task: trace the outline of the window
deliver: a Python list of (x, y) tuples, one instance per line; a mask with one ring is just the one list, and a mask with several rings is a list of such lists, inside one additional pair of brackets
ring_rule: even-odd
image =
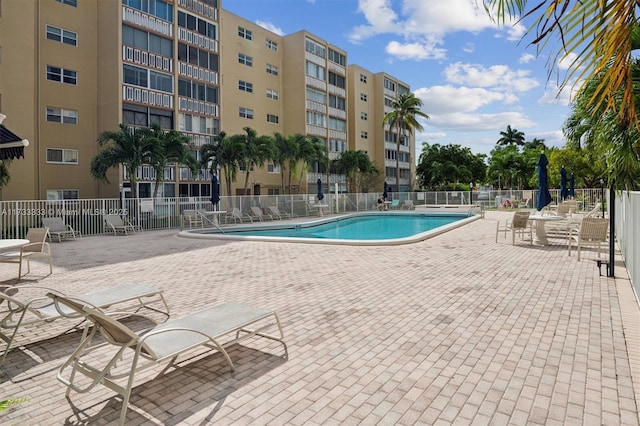
[(277, 51), (278, 49), (278, 44), (272, 40), (266, 39), (266, 47), (271, 50), (273, 51)]
[(135, 28), (131, 27), (127, 25), (123, 25), (122, 30), (122, 36), (123, 44), (129, 46), (150, 51), (156, 54), (168, 57), (173, 57), (173, 41), (169, 39)]
[(161, 0), (123, 0), (122, 4), (149, 14), (169, 22), (173, 22), (173, 5)]
[(326, 127), (326, 116), (322, 114), (311, 111), (307, 111), (306, 113), (307, 119), (307, 124), (319, 126), (324, 127)]
[(332, 72), (329, 72), (329, 83), (337, 87), (339, 87), (344, 89), (346, 86), (346, 82), (344, 77), (336, 74)]
[(368, 132), (364, 131), (361, 131), (361, 138), (366, 139), (368, 138)]
[(306, 90), (306, 95), (308, 100), (314, 101), (322, 104), (326, 104), (326, 93), (323, 92), (309, 87), (307, 87)]
[(346, 64), (346, 56), (330, 48), (328, 50), (328, 57), (329, 61), (331, 61), (340, 65), (345, 66)]
[(346, 105), (345, 98), (333, 95), (329, 95), (329, 106), (340, 110), (346, 110)]
[(272, 163), (269, 163), (267, 166), (267, 172), (270, 173), (280, 173), (280, 166), (276, 165)]
[(165, 74), (150, 70), (149, 73), (149, 88), (169, 93), (173, 93), (173, 78), (171, 75)]
[(278, 75), (278, 68), (279, 67), (268, 64), (266, 66), (266, 72), (269, 74), (276, 76)]
[(122, 123), (132, 126), (143, 126), (147, 127), (151, 124), (157, 124), (164, 129), (173, 129), (173, 111), (154, 108), (150, 108), (138, 105), (123, 103), (122, 118)]
[(360, 95), (360, 99), (365, 102), (367, 101), (367, 94), (361, 93)]
[(335, 130), (342, 131), (346, 131), (346, 121), (344, 120), (339, 119), (331, 117), (329, 119), (329, 128)]
[(368, 120), (368, 114), (364, 112), (361, 112), (361, 116), (360, 114), (361, 120)]
[(360, 74), (360, 81), (366, 84), (367, 82), (367, 76), (363, 74)]
[(59, 108), (51, 107), (46, 107), (46, 120), (50, 122), (62, 123), (67, 124), (77, 124), (77, 111)]
[(218, 90), (216, 87), (190, 80), (180, 79), (178, 81), (178, 92), (179, 96), (183, 96), (211, 103), (218, 103)]
[(406, 87), (401, 85), (398, 85), (398, 93), (401, 94), (409, 94), (410, 91), (409, 88)]
[(239, 90), (251, 93), (253, 92), (253, 84), (248, 82), (243, 81), (239, 81), (238, 86)]
[(238, 36), (248, 40), (252, 40), (252, 31), (249, 30), (242, 27), (238, 27)]
[(71, 199), (79, 199), (79, 190), (75, 189), (62, 189), (60, 190), (47, 190), (46, 195), (47, 193), (47, 201), (53, 201)]
[(278, 188), (268, 188), (267, 191), (268, 192), (267, 195), (271, 196), (275, 196), (280, 195), (280, 189)]
[(266, 92), (266, 97), (270, 99), (278, 100), (279, 98), (279, 92), (275, 90), (269, 89), (267, 89)]
[(78, 150), (74, 149), (65, 149), (51, 148), (47, 148), (46, 153), (47, 158), (46, 159), (47, 163), (66, 164), (78, 164)]
[(212, 52), (200, 49), (194, 46), (187, 45), (183, 43), (178, 43), (178, 60), (195, 65), (214, 71), (218, 71), (219, 63), (218, 55)]
[(314, 63), (307, 61), (306, 64), (306, 75), (325, 81), (326, 79), (325, 68), (318, 65)]
[(275, 124), (278, 124), (279, 122), (279, 117), (275, 115), (267, 114), (267, 122)]
[(393, 107), (394, 101), (392, 99), (385, 97), (384, 102), (385, 106), (389, 107)]
[(55, 41), (73, 46), (77, 46), (77, 33), (49, 25), (46, 25), (46, 35), (47, 39)]
[[(184, 131), (205, 134), (212, 135), (218, 133), (219, 121), (211, 117), (207, 117), (180, 113), (179, 118), (179, 130)], [(197, 158), (200, 151), (196, 151), (193, 156)]]
[(245, 55), (240, 53), (238, 56), (238, 62), (241, 64), (251, 67), (253, 63), (253, 58), (250, 56)]
[(55, 0), (63, 4), (65, 4), (73, 7), (77, 7), (77, 0)]
[(346, 141), (334, 139), (330, 139), (329, 144), (330, 142), (330, 148), (329, 148), (331, 152), (345, 152), (347, 149), (347, 145)]
[(254, 115), (254, 111), (251, 109), (240, 107), (239, 110), (239, 116), (243, 118), (252, 119), (253, 119)]
[(148, 87), (148, 69), (132, 66), (133, 65), (123, 64), (123, 81), (124, 83), (138, 86), (146, 88)]
[(396, 84), (392, 81), (388, 79), (385, 78), (384, 81), (384, 87), (387, 89), (395, 92), (396, 90)]
[(58, 67), (51, 66), (47, 65), (47, 80), (55, 81), (73, 85), (77, 85), (77, 72), (75, 71), (65, 69)]
[(325, 55), (326, 51), (325, 47), (319, 44), (312, 40), (306, 38), (305, 43), (305, 50), (323, 58), (325, 58)]
[(186, 28), (192, 31), (212, 39), (216, 39), (217, 35), (217, 29), (216, 25), (196, 16), (190, 14), (182, 11), (178, 11), (178, 27)]

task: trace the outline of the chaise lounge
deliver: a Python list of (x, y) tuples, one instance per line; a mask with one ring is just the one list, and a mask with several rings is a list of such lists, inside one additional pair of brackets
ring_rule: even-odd
[[(222, 354), (233, 372), (234, 367), (225, 347), (251, 336), (259, 336), (281, 342), (286, 350), (283, 332), (276, 311), (249, 306), (241, 303), (229, 302), (213, 306), (179, 319), (171, 320), (159, 325), (144, 333), (137, 333), (113, 317), (85, 305), (58, 295), (50, 294), (54, 301), (82, 313), (93, 326), (85, 328), (81, 343), (59, 370), (57, 379), (67, 386), (67, 398), (72, 390), (79, 393), (86, 393), (99, 384), (119, 393), (123, 398), (119, 424), (124, 426), (135, 374), (139, 371), (167, 360), (174, 361), (177, 356), (196, 348), (203, 346), (216, 350)], [(99, 365), (92, 354), (103, 349), (112, 349), (113, 356), (110, 360)], [(90, 347), (91, 340), (98, 330), (107, 342)], [(265, 334), (266, 329), (277, 328), (278, 335)], [(117, 382), (124, 381), (124, 385)]]

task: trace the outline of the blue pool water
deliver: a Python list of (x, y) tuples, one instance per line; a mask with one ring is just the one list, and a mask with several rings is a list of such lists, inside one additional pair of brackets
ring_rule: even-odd
[(371, 245), (393, 245), (411, 243), (423, 240), (463, 225), (480, 217), (462, 213), (386, 212), (369, 212), (339, 216), (301, 223), (279, 223), (279, 221), (232, 226), (219, 229), (214, 228), (182, 231), (179, 235), (184, 237), (195, 238), (239, 241), (246, 240), (257, 241), (298, 242), (322, 244)]
[(282, 237), (307, 238), (337, 239), (344, 240), (380, 240), (404, 238), (428, 231), (455, 222), (467, 216), (461, 215), (439, 215), (435, 216), (425, 215), (373, 215), (367, 216), (348, 217), (340, 220), (309, 226), (300, 225), (283, 229), (255, 229), (244, 231), (233, 231), (233, 235), (271, 236)]

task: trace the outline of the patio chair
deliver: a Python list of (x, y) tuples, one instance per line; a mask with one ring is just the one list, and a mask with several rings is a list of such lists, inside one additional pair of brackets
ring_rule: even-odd
[(248, 221), (252, 223), (253, 222), (253, 218), (249, 215), (240, 211), (240, 209), (236, 208), (232, 208), (231, 212), (228, 214), (224, 216), (225, 220), (225, 223), (229, 223), (232, 219), (235, 223), (243, 223), (248, 220)]
[(608, 219), (604, 218), (585, 217), (582, 220), (579, 228), (573, 230), (569, 233), (568, 242), (568, 255), (571, 256), (572, 241), (576, 241), (577, 245), (577, 259), (580, 261), (581, 248), (585, 246), (595, 246), (597, 249), (597, 256), (600, 257), (601, 245), (607, 242), (607, 237), (609, 225)]
[(196, 227), (197, 228), (202, 228), (204, 225), (204, 216), (196, 210), (183, 210), (181, 217), (181, 229), (183, 229), (188, 225), (189, 229)]
[(252, 206), (254, 207), (251, 207), (252, 214), (252, 218), (257, 219), (261, 222), (265, 221), (264, 220), (264, 219), (273, 220), (273, 216), (271, 214), (263, 213), (263, 212), (261, 208), (257, 206)]
[[(64, 306), (57, 306), (47, 294), (51, 292), (63, 295), (61, 293), (46, 287), (36, 286), (19, 286), (7, 288), (0, 294), (0, 339), (5, 342), (6, 346), (0, 362), (0, 366), (9, 352), (21, 326), (26, 326), (35, 324), (44, 325), (58, 319), (65, 318), (80, 318), (76, 311)], [(129, 284), (121, 286), (97, 291), (72, 297), (73, 300), (80, 301), (84, 304), (99, 309), (134, 301), (133, 307), (139, 309), (146, 308), (169, 315), (169, 309), (163, 295), (163, 290), (156, 289), (142, 284)], [(153, 308), (149, 303), (161, 302), (165, 310)]]
[(281, 219), (286, 218), (293, 218), (298, 216), (292, 213), (289, 213), (283, 210), (281, 210), (276, 206), (267, 206), (270, 211), (272, 216), (275, 218)]
[(500, 227), (500, 221), (497, 222), (496, 233), (496, 244), (498, 241), (498, 237), (500, 233), (504, 233), (504, 238), (506, 239), (506, 234), (511, 233), (512, 237), (512, 245), (515, 245), (515, 239), (517, 233), (523, 239), (526, 233), (528, 232), (530, 244), (533, 244), (533, 234), (531, 225), (529, 223), (529, 218), (530, 212), (522, 211), (516, 211), (511, 219), (506, 221), (504, 225)]
[(398, 209), (400, 206), (400, 200), (396, 199), (391, 202), (390, 207), (392, 209)]
[[(283, 331), (278, 317), (275, 311), (250, 306), (234, 302), (228, 302), (206, 308), (201, 311), (179, 319), (172, 319), (145, 332), (137, 333), (113, 317), (92, 308), (51, 293), (53, 299), (83, 314), (94, 326), (85, 328), (80, 345), (60, 368), (57, 376), (58, 380), (67, 386), (66, 397), (72, 391), (85, 394), (99, 384), (103, 385), (119, 393), (123, 399), (119, 424), (124, 426), (135, 376), (137, 372), (167, 360), (174, 362), (177, 356), (203, 346), (216, 350), (222, 354), (230, 368), (234, 371), (233, 363), (225, 348), (251, 336), (260, 336), (280, 342), (286, 348)], [(102, 354), (103, 348), (111, 349), (113, 356), (108, 362), (106, 356), (102, 359), (91, 356), (98, 350)], [(88, 347), (97, 331), (105, 338), (105, 343), (92, 347)], [(277, 335), (266, 334), (269, 329), (277, 329)]]
[(62, 240), (67, 239), (75, 239), (81, 237), (81, 233), (75, 230), (68, 224), (64, 223), (61, 217), (51, 217), (47, 218), (43, 218), (41, 219), (43, 227), (49, 228), (49, 238), (50, 242), (53, 238), (57, 236), (58, 242), (62, 242)]
[(47, 239), (49, 236), (48, 228), (30, 228), (27, 233), (26, 238), (29, 242), (29, 243), (21, 247), (19, 251), (7, 252), (0, 253), (0, 263), (15, 263), (19, 264), (19, 270), (18, 281), (23, 276), (22, 272), (23, 268), (23, 262), (26, 261), (27, 267), (27, 274), (30, 273), (30, 259), (34, 257), (43, 257), (48, 259), (50, 271), (49, 275), (52, 274), (52, 260), (51, 249)]
[(412, 210), (414, 209), (413, 200), (405, 200), (403, 203), (403, 209), (408, 210)]
[(125, 219), (118, 215), (105, 215), (103, 216), (106, 232), (113, 232), (115, 236), (120, 234), (125, 235), (132, 234), (136, 232), (142, 232), (142, 227), (132, 224), (129, 220)]

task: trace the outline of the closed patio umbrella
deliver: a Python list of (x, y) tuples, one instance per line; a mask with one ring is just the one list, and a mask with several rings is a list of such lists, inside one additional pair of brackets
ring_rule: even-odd
[(560, 171), (561, 176), (560, 191), (561, 200), (563, 200), (563, 201), (567, 199), (569, 195), (569, 191), (567, 187), (567, 174), (566, 170), (563, 165)]
[(383, 195), (382, 195), (385, 200), (388, 198), (388, 185), (386, 181), (385, 180), (384, 185)]
[(211, 193), (212, 195), (210, 200), (214, 207), (214, 211), (217, 207), (218, 202), (219, 204), (220, 198), (219, 193), (220, 193), (219, 189), (220, 189), (219, 183), (215, 174), (213, 174), (211, 180), (212, 188)]
[(569, 184), (569, 196), (573, 198), (575, 198), (575, 178), (574, 174), (572, 174), (570, 175)]
[(540, 211), (551, 202), (551, 195), (548, 188), (548, 178), (547, 169), (548, 161), (543, 151), (539, 157), (537, 175), (538, 179), (538, 190), (536, 207), (538, 211)]
[(319, 201), (323, 200), (324, 196), (322, 192), (322, 182), (320, 178), (318, 178), (317, 183), (317, 192), (318, 190), (317, 197), (318, 201)]

